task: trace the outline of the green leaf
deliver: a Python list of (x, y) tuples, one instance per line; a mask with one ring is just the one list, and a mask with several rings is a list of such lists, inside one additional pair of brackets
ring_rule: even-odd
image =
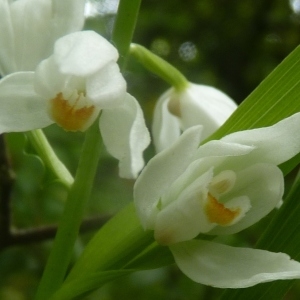
[(131, 203), (103, 226), (88, 244), (83, 253), (74, 266), (66, 280), (68, 283), (70, 280), (84, 278), (93, 272), (109, 270), (116, 270), (122, 268), (130, 261), (142, 252), (146, 248), (154, 242), (153, 232), (143, 230), (137, 217), (133, 203)]
[[(272, 73), (249, 95), (220, 129), (203, 142), (214, 139), (219, 139), (228, 134), (238, 131), (269, 126), (300, 111), (300, 103), (299, 99), (300, 91), (300, 46), (298, 46), (282, 63), (278, 65)], [(295, 168), (300, 161), (300, 153), (293, 158), (280, 166), (281, 169), (285, 175)]]
[(105, 283), (110, 281), (121, 277), (127, 275), (136, 270), (129, 270), (125, 270), (97, 272), (86, 275), (83, 279), (75, 279), (62, 286), (50, 299), (53, 300), (71, 300), (84, 294), (92, 291), (100, 287)]
[(254, 90), (238, 108), (221, 128), (208, 139), (219, 139), (225, 135), (237, 131), (268, 126), (272, 125), (281, 120), (295, 113), (300, 111), (300, 103), (299, 99), (300, 91), (300, 46), (299, 46)]
[(135, 269), (142, 270), (153, 269), (174, 264), (174, 259), (172, 254), (168, 247), (164, 246), (160, 246), (157, 242), (155, 242), (152, 244), (144, 250), (141, 254), (136, 257), (125, 266), (125, 268)]
[(141, 0), (119, 0), (118, 11), (114, 22), (114, 26), (112, 35), (112, 39), (114, 44), (118, 50), (119, 54), (120, 54), (118, 63), (119, 63), (121, 70), (124, 70), (126, 66), (126, 61), (129, 50), (129, 48), (134, 32), (136, 23), (138, 16)]
[(153, 231), (144, 231), (137, 217), (133, 203), (131, 203), (103, 226), (88, 244), (81, 256), (74, 266), (66, 280), (53, 299), (57, 300), (62, 299), (72, 299), (72, 297), (88, 292), (100, 287), (105, 283), (134, 271), (157, 268), (174, 263), (174, 259), (168, 248), (160, 246), (153, 240)]

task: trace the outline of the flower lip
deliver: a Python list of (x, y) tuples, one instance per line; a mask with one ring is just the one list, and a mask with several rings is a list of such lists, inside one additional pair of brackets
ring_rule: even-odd
[(208, 219), (211, 223), (215, 223), (222, 226), (227, 226), (231, 224), (240, 214), (242, 210), (238, 207), (232, 209), (228, 208), (223, 204), (221, 203), (209, 193), (208, 192), (207, 201), (204, 208), (206, 215)]
[(231, 170), (224, 170), (212, 178), (212, 179), (208, 187), (208, 192), (206, 200), (203, 208), (206, 216), (209, 222), (222, 226), (229, 226), (236, 223), (246, 215), (247, 211), (251, 208), (250, 199), (246, 196), (240, 196), (229, 199), (224, 203), (218, 199), (221, 198), (233, 189), (236, 182), (236, 173)]
[(56, 95), (56, 97), (50, 100), (50, 104), (49, 113), (53, 120), (67, 131), (77, 131), (79, 130), (84, 131), (95, 119), (95, 106), (87, 101), (84, 93), (75, 91), (69, 97), (65, 97), (65, 95), (61, 92)]

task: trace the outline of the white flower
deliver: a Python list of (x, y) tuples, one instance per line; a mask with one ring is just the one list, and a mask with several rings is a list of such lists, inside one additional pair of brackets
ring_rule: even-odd
[(157, 152), (159, 152), (173, 144), (177, 140), (181, 133), (181, 132), (192, 126), (199, 125), (203, 126), (202, 140), (206, 138), (219, 128), (224, 123), (237, 107), (234, 101), (222, 92), (210, 86), (200, 85), (190, 83), (183, 91), (179, 92), (172, 88), (166, 91), (159, 99), (155, 108), (152, 127), (153, 141)]
[(300, 152), (300, 139), (297, 131), (300, 126), (300, 112), (270, 127), (233, 133), (219, 140), (212, 140), (199, 147), (201, 129), (198, 125), (187, 130), (172, 146), (156, 155), (147, 165), (137, 180), (134, 189), (134, 199), (138, 215), (145, 230), (154, 230), (154, 236), (158, 243), (169, 246), (180, 269), (194, 281), (222, 288), (236, 288), (252, 286), (258, 283), (279, 279), (300, 278), (300, 263), (291, 260), (287, 255), (260, 250), (232, 247), (212, 242), (195, 239), (200, 233), (212, 236), (234, 234), (256, 223), (273, 210), (282, 198), (284, 187), (283, 174), (277, 166)]
[(53, 47), (55, 40), (64, 35), (81, 29), (84, 22), (84, 8), (85, 0), (19, 0), (15, 1), (7, 0), (0, 0), (0, 75), (4, 76), (11, 73), (19, 71), (33, 71), (37, 66), (40, 61), (48, 57), (53, 51)]
[(126, 83), (120, 72), (119, 68), (116, 62), (118, 58), (118, 52), (109, 42), (93, 31), (83, 31), (70, 34), (59, 39), (55, 44), (53, 55), (40, 63), (35, 72), (18, 72), (7, 76), (0, 81), (0, 133), (16, 131), (26, 131), (45, 127), (55, 122), (66, 130), (75, 131), (79, 130), (84, 131), (92, 124), (101, 112), (100, 123), (100, 130), (105, 144), (109, 152), (120, 161), (120, 176), (128, 178), (136, 177), (144, 163), (142, 153), (149, 143), (149, 134), (145, 124), (141, 109), (137, 101), (130, 95), (126, 93)]

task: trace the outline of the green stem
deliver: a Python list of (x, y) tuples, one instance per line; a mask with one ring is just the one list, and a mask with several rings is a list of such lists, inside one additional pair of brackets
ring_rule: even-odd
[(38, 289), (35, 300), (46, 300), (59, 288), (63, 281), (73, 253), (73, 249), (85, 209), (85, 205), (90, 195), (100, 155), (101, 141), (98, 125), (96, 121), (91, 128), (87, 131), (85, 140), (74, 183), (72, 186), (67, 199), (63, 215), (61, 219), (51, 252)]
[(189, 83), (185, 76), (169, 63), (142, 46), (137, 44), (130, 44), (130, 54), (141, 63), (144, 67), (158, 76), (174, 87), (178, 92), (185, 90), (189, 84)]
[(26, 133), (26, 134), (30, 142), (33, 146), (44, 163), (55, 175), (66, 187), (70, 188), (73, 184), (74, 180), (72, 176), (65, 166), (59, 159), (56, 155), (49, 143), (46, 137), (41, 129), (30, 131)]
[(122, 70), (124, 70), (126, 66), (126, 61), (129, 50), (130, 43), (131, 43), (136, 23), (139, 11), (140, 3), (141, 5), (141, 0), (120, 0), (118, 11), (116, 18), (112, 36), (112, 39), (115, 45), (119, 52), (120, 56), (119, 60), (119, 64)]

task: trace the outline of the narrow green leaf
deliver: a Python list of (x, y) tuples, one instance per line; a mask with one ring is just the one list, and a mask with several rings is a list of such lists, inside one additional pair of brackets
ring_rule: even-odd
[(121, 270), (115, 271), (111, 271), (97, 272), (89, 274), (82, 279), (75, 279), (62, 286), (51, 298), (51, 300), (71, 300), (84, 294), (92, 291), (100, 287), (104, 284), (110, 281), (121, 277), (133, 272), (135, 270)]
[(130, 261), (139, 254), (146, 248), (154, 242), (153, 232), (143, 230), (137, 217), (133, 203), (131, 203), (103, 226), (88, 244), (83, 253), (71, 271), (66, 280), (67, 284), (71, 280), (84, 278), (94, 271), (116, 270), (122, 268)]
[(299, 99), (300, 91), (300, 46), (299, 46), (254, 90), (238, 108), (221, 128), (208, 139), (219, 139), (225, 135), (237, 131), (268, 126), (272, 125), (281, 120), (295, 113), (300, 111), (300, 103)]
[(155, 242), (148, 247), (139, 255), (127, 264), (126, 263), (125, 268), (142, 270), (153, 269), (174, 264), (174, 260), (173, 256), (171, 252), (167, 246), (161, 246), (156, 242)]
[[(300, 111), (300, 102), (299, 98), (300, 92), (300, 45), (289, 55), (277, 67), (244, 101), (219, 130), (203, 142), (214, 139), (219, 139), (228, 134), (233, 132), (255, 128), (270, 126), (285, 118), (286, 118)], [(295, 168), (300, 161), (300, 153), (293, 158), (280, 166), (281, 169), (285, 175)]]
[(126, 66), (126, 61), (129, 50), (129, 47), (132, 40), (139, 11), (141, 0), (120, 0), (117, 15), (115, 20), (115, 24), (113, 29), (112, 38), (114, 44), (118, 50), (120, 55), (119, 60), (119, 64), (122, 70), (124, 70)]
[(52, 299), (52, 300), (69, 299), (100, 287), (105, 283), (134, 271), (157, 268), (174, 263), (173, 257), (168, 248), (159, 246), (154, 240), (152, 231), (144, 231), (137, 217), (133, 203), (131, 203), (103, 226), (88, 244), (83, 253), (71, 271), (65, 282)]

